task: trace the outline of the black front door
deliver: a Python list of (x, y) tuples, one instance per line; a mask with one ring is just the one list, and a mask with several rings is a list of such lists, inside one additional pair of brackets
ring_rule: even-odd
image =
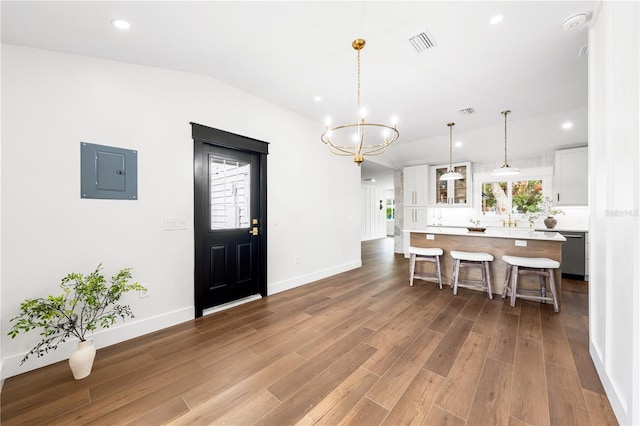
[(267, 143), (192, 123), (194, 143), (195, 213), (195, 299), (196, 317), (201, 316), (204, 309), (256, 294), (266, 295), (266, 165)]

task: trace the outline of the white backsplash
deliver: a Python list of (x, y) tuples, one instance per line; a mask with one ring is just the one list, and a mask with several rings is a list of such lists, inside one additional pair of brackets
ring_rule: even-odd
[[(509, 217), (498, 216), (482, 216), (475, 208), (428, 208), (428, 225), (457, 226), (472, 226), (470, 219), (479, 219), (481, 227), (503, 227), (502, 220)], [(565, 214), (555, 216), (557, 220), (556, 229), (581, 230), (588, 230), (589, 222), (589, 211), (587, 206), (576, 206), (574, 207), (561, 207)], [(517, 221), (517, 228), (528, 228), (529, 224), (523, 215), (514, 215), (511, 215), (512, 222)], [(533, 228), (544, 228), (543, 218), (539, 218), (534, 221)]]

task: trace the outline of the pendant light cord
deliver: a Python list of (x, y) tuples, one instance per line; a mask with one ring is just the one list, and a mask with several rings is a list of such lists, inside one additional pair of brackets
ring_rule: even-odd
[(504, 142), (504, 164), (508, 166), (507, 159), (507, 115), (512, 111), (508, 110), (501, 112), (501, 114), (504, 115), (504, 133), (505, 137)]
[(450, 163), (449, 167), (448, 172), (453, 172), (452, 165), (452, 129), (455, 124), (456, 123), (448, 123), (447, 125), (449, 126), (450, 130)]

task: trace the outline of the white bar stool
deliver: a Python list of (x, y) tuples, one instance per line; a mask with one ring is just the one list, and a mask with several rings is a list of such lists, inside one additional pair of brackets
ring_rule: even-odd
[[(450, 253), (454, 261), (452, 277), (452, 282), (453, 294), (457, 295), (458, 286), (477, 289), (479, 286), (484, 291), (488, 291), (489, 299), (493, 299), (490, 277), (489, 262), (493, 261), (493, 255), (482, 252), (474, 252), (452, 251)], [(481, 281), (473, 280), (459, 280), (459, 273), (460, 267), (468, 267), (472, 266), (481, 268), (482, 273), (482, 277)]]
[[(559, 312), (558, 301), (554, 275), (554, 270), (560, 267), (560, 262), (547, 258), (534, 258), (510, 256), (504, 255), (502, 259), (507, 265), (502, 296), (503, 300), (509, 291), (511, 295), (511, 306), (514, 307), (516, 297), (532, 300), (538, 300), (543, 302), (552, 300), (555, 312)], [(518, 276), (527, 274), (532, 275), (538, 275), (540, 280), (540, 290), (522, 289), (517, 287)], [(546, 279), (548, 277), (551, 296), (547, 296)], [(511, 277), (511, 286), (508, 285)]]
[[(440, 263), (440, 257), (443, 253), (442, 248), (426, 248), (410, 246), (409, 248), (410, 260), (410, 286), (413, 286), (413, 282), (414, 278), (424, 280), (434, 280), (439, 283), (439, 288), (442, 289), (442, 285)], [(429, 275), (422, 273), (415, 274), (415, 262), (428, 262), (435, 263), (435, 274)]]

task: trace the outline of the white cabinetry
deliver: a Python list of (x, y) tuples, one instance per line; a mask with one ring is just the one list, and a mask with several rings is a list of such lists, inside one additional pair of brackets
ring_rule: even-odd
[(559, 150), (555, 151), (554, 190), (554, 200), (555, 205), (588, 205), (588, 156), (587, 147)]
[(403, 172), (404, 229), (409, 230), (422, 230), (427, 228), (427, 211), (429, 188), (429, 176), (430, 166), (425, 165), (420, 166), (404, 167)]
[(432, 193), (431, 201), (432, 205), (439, 207), (471, 207), (472, 201), (471, 162), (466, 162), (462, 163), (452, 163), (453, 171), (460, 173), (463, 177), (463, 179), (447, 181), (440, 180), (440, 177), (447, 172), (449, 165), (435, 166), (431, 167)]
[(403, 199), (405, 207), (412, 206), (426, 206), (428, 203), (428, 189), (429, 169), (428, 165), (405, 167), (403, 170), (403, 190), (404, 195)]
[(427, 228), (427, 207), (406, 207), (404, 210), (405, 214), (404, 221), (404, 228), (407, 230), (423, 230)]

